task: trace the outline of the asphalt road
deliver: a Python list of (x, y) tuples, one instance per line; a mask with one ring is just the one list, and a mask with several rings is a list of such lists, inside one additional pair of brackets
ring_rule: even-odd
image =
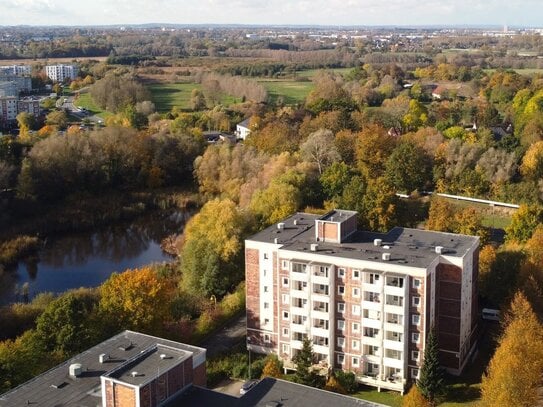
[(212, 357), (219, 353), (226, 351), (234, 346), (244, 340), (246, 333), (246, 313), (234, 320), (201, 344), (199, 345), (207, 349), (207, 358)]

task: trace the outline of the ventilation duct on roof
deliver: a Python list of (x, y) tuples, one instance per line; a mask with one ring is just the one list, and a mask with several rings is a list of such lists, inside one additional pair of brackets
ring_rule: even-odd
[(374, 239), (374, 246), (381, 246), (382, 242), (382, 239)]

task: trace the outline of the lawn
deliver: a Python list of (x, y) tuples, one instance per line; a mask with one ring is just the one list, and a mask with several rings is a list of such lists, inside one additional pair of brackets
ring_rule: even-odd
[(350, 72), (353, 68), (333, 68), (331, 69), (313, 69), (297, 71), (296, 74), (299, 77), (306, 77), (310, 79), (314, 77), (316, 73), (322, 70), (332, 71), (332, 72), (344, 75)]
[(259, 79), (258, 82), (263, 85), (266, 89), (272, 102), (276, 102), (280, 98), (282, 98), (283, 102), (288, 105), (302, 103), (310, 92), (314, 87), (314, 83), (307, 81), (299, 81), (275, 79)]
[[(156, 109), (160, 113), (165, 113), (171, 111), (173, 107), (177, 107), (183, 110), (190, 110), (190, 101), (192, 90), (195, 89), (201, 90), (202, 88), (201, 84), (189, 82), (190, 83), (177, 83), (155, 84), (149, 85), (148, 87), (151, 93), (151, 97)], [(236, 98), (231, 95), (226, 94), (222, 94), (220, 98), (220, 103), (226, 106), (240, 102), (240, 99)]]
[(104, 119), (113, 114), (104, 110), (103, 110), (95, 104), (88, 92), (80, 93), (76, 100), (74, 100), (74, 105), (78, 107), (82, 107), (86, 109), (93, 115), (95, 115)]
[(448, 199), (449, 202), (456, 206), (461, 208), (470, 207), (476, 208), (483, 216), (482, 222), (484, 226), (496, 229), (504, 229), (511, 223), (511, 216), (515, 209), (511, 209), (492, 207), (486, 204), (474, 202), (457, 200), (453, 199)]

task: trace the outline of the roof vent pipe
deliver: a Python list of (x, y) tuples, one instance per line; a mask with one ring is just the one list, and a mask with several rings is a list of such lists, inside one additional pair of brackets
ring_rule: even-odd
[(79, 363), (74, 363), (69, 366), (69, 375), (74, 378), (81, 376), (82, 372), (82, 365)]
[(382, 260), (385, 261), (390, 261), (391, 255), (390, 253), (382, 253)]
[(298, 225), (298, 221), (295, 219), (293, 222), (295, 226)]
[(382, 242), (382, 239), (374, 239), (374, 246), (381, 246)]
[(279, 239), (278, 238), (274, 238), (274, 244), (278, 244), (279, 243)]
[(99, 361), (101, 364), (106, 362), (109, 358), (107, 354), (104, 353), (99, 355)]
[(314, 252), (316, 252), (318, 249), (318, 244), (311, 244), (310, 246), (310, 250)]
[(444, 247), (442, 246), (436, 246), (435, 249), (435, 253), (439, 254), (443, 254), (445, 251)]
[(281, 223), (283, 222), (277, 224), (277, 229), (282, 230), (285, 228), (285, 223)]

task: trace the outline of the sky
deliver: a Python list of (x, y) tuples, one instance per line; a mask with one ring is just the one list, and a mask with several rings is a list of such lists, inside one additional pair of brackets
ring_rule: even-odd
[(118, 25), (152, 23), (194, 24), (305, 25), (395, 25), (399, 26), (424, 25), (481, 25), (543, 27), (543, 0), (0, 0), (0, 25)]

